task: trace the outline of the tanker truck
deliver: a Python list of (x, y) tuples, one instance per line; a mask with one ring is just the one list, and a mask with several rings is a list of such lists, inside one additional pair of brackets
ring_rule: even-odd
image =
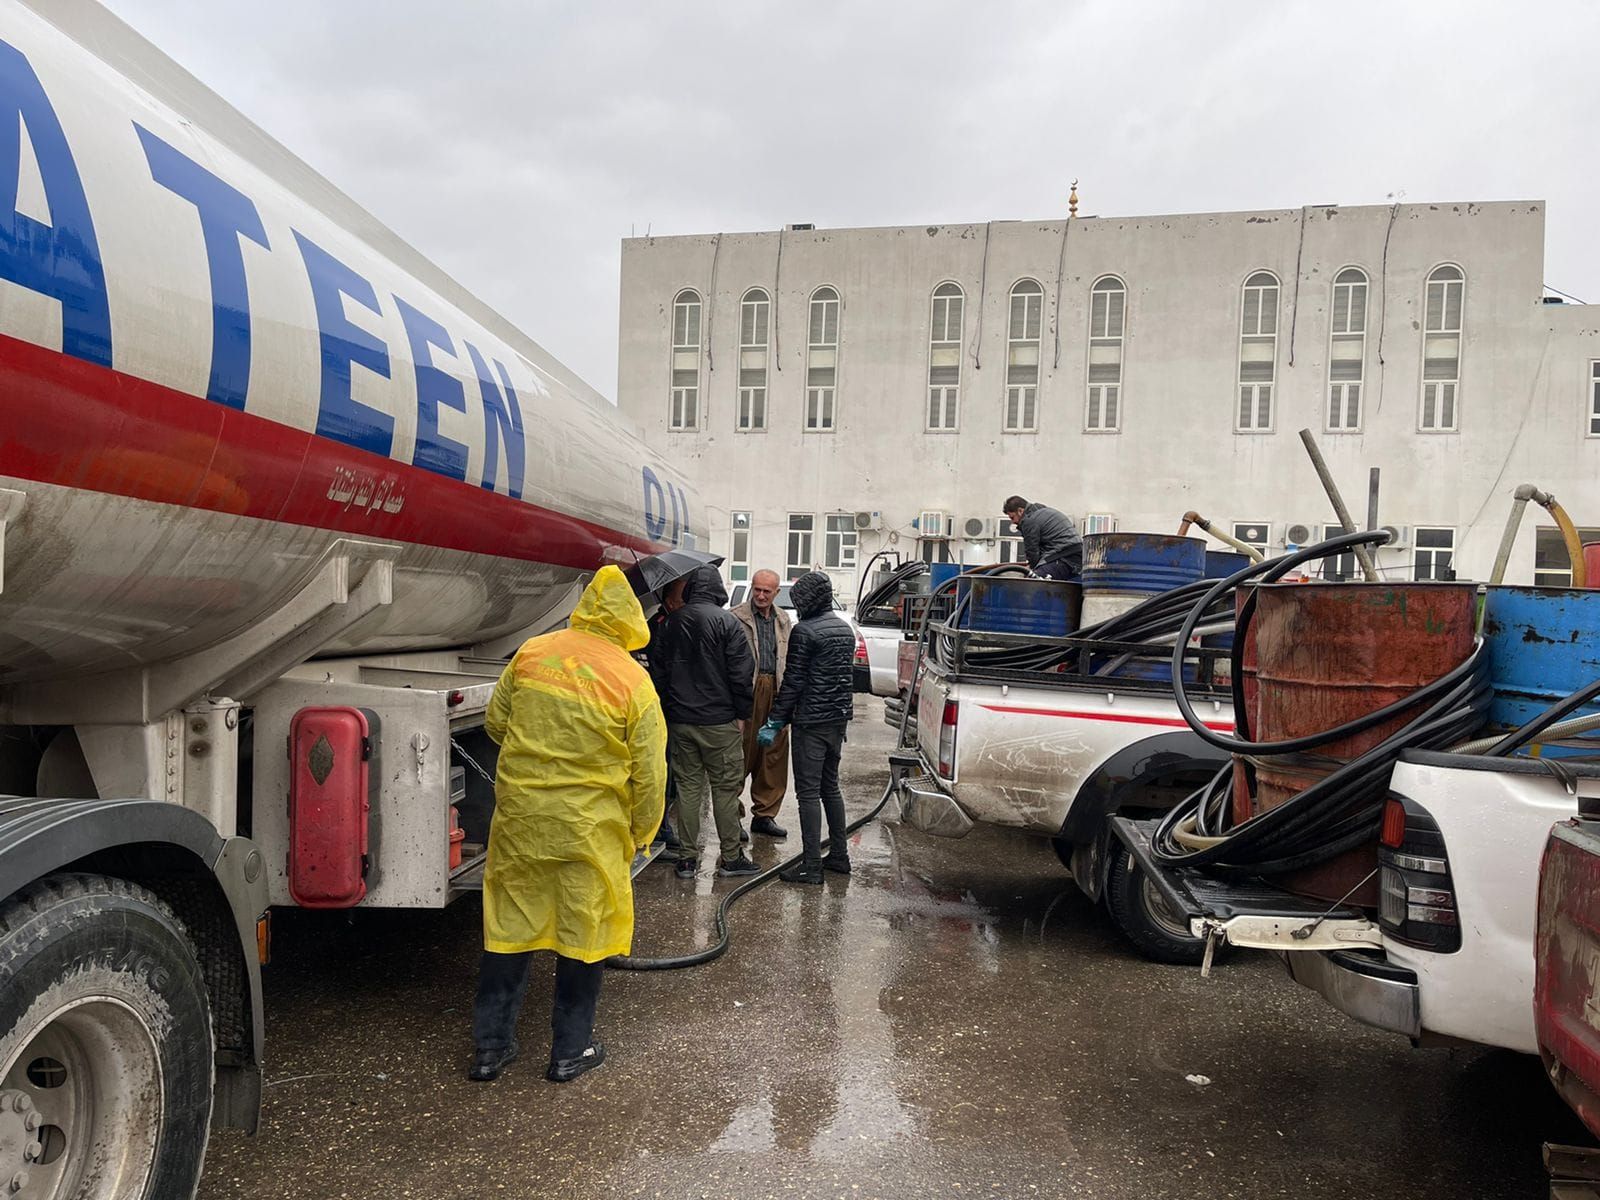
[(670, 465), (649, 453), (612, 405), (309, 167), (91, 0), (0, 0), (0, 1185), (23, 1197), (191, 1196), (211, 1127), (256, 1128), (262, 1084), (262, 962), (271, 906), (437, 908), (474, 888), (493, 805), (494, 748), (481, 726), (503, 663), (526, 636), (559, 624), (598, 565), (705, 541), (695, 497)]

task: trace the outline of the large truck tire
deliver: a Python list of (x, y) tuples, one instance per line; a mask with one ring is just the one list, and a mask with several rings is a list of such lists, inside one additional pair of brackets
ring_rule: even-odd
[(123, 1197), (188, 1198), (197, 1190), (209, 1129), (213, 1090), (213, 1038), (206, 988), (192, 945), (171, 909), (149, 890), (126, 881), (94, 875), (58, 874), (37, 882), (0, 905), (0, 1186), (43, 1200), (110, 1200)]
[(1182, 965), (1198, 965), (1204, 957), (1204, 940), (1191, 935), (1182, 916), (1174, 912), (1124, 847), (1114, 842), (1105, 895), (1108, 910), (1116, 924), (1145, 957), (1157, 962)]

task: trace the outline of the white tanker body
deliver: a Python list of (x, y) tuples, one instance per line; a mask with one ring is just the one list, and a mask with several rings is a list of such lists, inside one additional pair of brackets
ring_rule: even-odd
[[(473, 861), (452, 862), (452, 843), (486, 841), (493, 753), (480, 724), (501, 660), (524, 635), (560, 621), (593, 568), (706, 537), (692, 494), (601, 396), (148, 43), (89, 0), (0, 0), (0, 795), (0, 867), (0, 1126), (15, 1113), (26, 1138), (0, 1127), (0, 1180), (25, 1175), (24, 1196), (191, 1195), (209, 1124), (255, 1127), (260, 1085), (259, 915), (271, 903), (435, 907), (472, 885)], [(145, 1085), (162, 1088), (161, 1105), (131, 1103)]]

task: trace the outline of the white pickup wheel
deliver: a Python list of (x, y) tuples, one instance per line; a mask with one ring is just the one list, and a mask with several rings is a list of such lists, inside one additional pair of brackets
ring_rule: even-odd
[(1205, 956), (1205, 940), (1192, 936), (1183, 915), (1175, 911), (1120, 842), (1113, 839), (1113, 854), (1106, 886), (1106, 903), (1113, 919), (1122, 931), (1145, 956), (1153, 961), (1182, 965), (1199, 965)]
[(0, 907), (0, 1059), (0, 1198), (109, 1200), (125, 1197), (190, 1197), (198, 1184), (209, 1128), (213, 1082), (213, 1038), (204, 980), (190, 943), (172, 911), (148, 890), (124, 881), (91, 875), (57, 875), (36, 883)]

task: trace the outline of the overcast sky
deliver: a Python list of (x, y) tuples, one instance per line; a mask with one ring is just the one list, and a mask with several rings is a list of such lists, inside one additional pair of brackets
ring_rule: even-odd
[(1547, 284), (1600, 302), (1593, 131), (1600, 108), (1600, 73), (1593, 70), (1600, 4), (1443, 3), (1000, 2), (574, 3), (499, 0), (108, 0), (112, 9), (610, 397), (615, 395), (620, 241), (624, 236), (764, 229), (802, 220), (833, 227), (1061, 216), (1071, 179), (1079, 178), (1083, 214), (1118, 215), (1408, 201), (1547, 199)]

